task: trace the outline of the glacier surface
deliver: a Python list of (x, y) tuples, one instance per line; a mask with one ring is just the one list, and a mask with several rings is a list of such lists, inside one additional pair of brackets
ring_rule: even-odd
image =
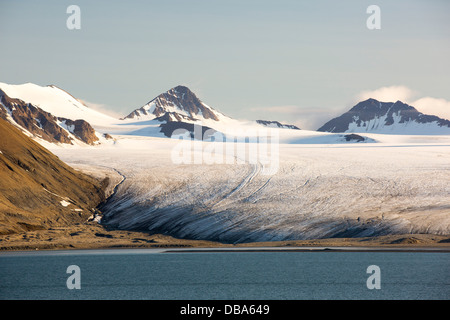
[[(336, 237), (356, 237), (406, 233), (450, 234), (450, 136), (434, 136), (425, 141), (426, 137), (370, 135), (375, 141), (386, 141), (370, 144), (279, 144), (279, 161), (276, 172), (268, 175), (260, 162), (239, 161), (235, 163), (191, 164), (178, 164), (173, 162), (172, 151), (180, 141), (164, 138), (117, 136), (114, 144), (81, 148), (77, 147), (65, 148), (49, 146), (63, 161), (83, 169), (98, 166), (113, 169), (124, 177), (116, 191), (103, 208), (104, 216), (101, 223), (122, 229), (139, 230), (169, 234), (178, 238), (207, 239), (231, 243)], [(203, 152), (201, 148), (194, 152)]]

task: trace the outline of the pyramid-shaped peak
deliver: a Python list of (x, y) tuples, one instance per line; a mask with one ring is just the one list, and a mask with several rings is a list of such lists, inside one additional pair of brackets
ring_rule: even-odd
[(219, 120), (218, 116), (214, 110), (206, 105), (186, 86), (179, 85), (159, 95), (141, 108), (135, 110), (125, 118), (138, 119), (152, 119), (163, 116), (163, 115), (168, 112), (173, 116), (176, 112), (180, 116), (175, 118), (183, 118), (188, 117), (191, 121), (195, 121), (203, 119), (211, 119), (217, 121)]
[(372, 98), (367, 98), (369, 99), (359, 102), (362, 103), (379, 103), (380, 101), (376, 99)]
[(373, 108), (379, 109), (382, 105), (383, 103), (373, 98), (369, 98), (369, 99), (362, 101), (355, 105), (350, 111), (356, 111), (365, 110)]
[(166, 92), (157, 97), (157, 98), (163, 96), (169, 95), (175, 98), (182, 100), (188, 100), (193, 102), (197, 104), (201, 104), (201, 100), (186, 86), (180, 85), (177, 86), (172, 88)]

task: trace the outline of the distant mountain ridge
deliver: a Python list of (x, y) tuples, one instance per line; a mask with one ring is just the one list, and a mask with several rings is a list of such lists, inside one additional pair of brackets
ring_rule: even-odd
[[(201, 125), (203, 133), (208, 132), (208, 136), (201, 136), (202, 140), (217, 132), (217, 138), (238, 135), (255, 134), (262, 126), (276, 131), (285, 143), (315, 143), (374, 142), (375, 140), (362, 136), (348, 135), (358, 133), (375, 133), (405, 135), (428, 134), (450, 134), (450, 121), (431, 115), (422, 114), (413, 107), (401, 102), (381, 102), (371, 98), (361, 102), (339, 117), (330, 120), (316, 131), (301, 130), (295, 125), (285, 124), (272, 120), (239, 120), (229, 117), (201, 101), (188, 87), (179, 85), (157, 96), (141, 107), (134, 110), (122, 119), (114, 118), (91, 108), (67, 92), (53, 85), (44, 87), (30, 83), (15, 85), (0, 83), (0, 115), (35, 138), (58, 144), (73, 144), (94, 145), (106, 143), (115, 143), (114, 135), (161, 137), (172, 137), (173, 133), (197, 139), (199, 135), (194, 133), (194, 129)], [(337, 135), (324, 135), (325, 132), (338, 133)], [(311, 135), (317, 135), (314, 139)]]
[(277, 121), (258, 120), (256, 120), (256, 122), (265, 126), (270, 127), (274, 127), (290, 129), (300, 130), (301, 129), (294, 125), (284, 124), (283, 124)]
[(408, 134), (450, 134), (450, 121), (436, 116), (423, 114), (413, 107), (400, 101), (393, 102), (381, 102), (375, 99), (369, 99), (359, 103), (349, 110), (340, 116), (330, 120), (317, 130), (322, 132), (361, 133), (385, 133)]

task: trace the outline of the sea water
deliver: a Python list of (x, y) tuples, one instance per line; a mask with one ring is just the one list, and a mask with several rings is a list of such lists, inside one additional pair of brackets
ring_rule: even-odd
[[(184, 252), (169, 252), (135, 249), (131, 250), (82, 250), (0, 254), (0, 299), (45, 299), (134, 300), (141, 299), (174, 300), (178, 299), (195, 300), (200, 299), (237, 300), (372, 299), (450, 299), (450, 254), (442, 252)], [(367, 267), (376, 265), (379, 269), (377, 275), (378, 289), (368, 285), (374, 275)], [(70, 288), (73, 281), (77, 282), (79, 288)], [(76, 273), (68, 266), (75, 266), (79, 269)]]

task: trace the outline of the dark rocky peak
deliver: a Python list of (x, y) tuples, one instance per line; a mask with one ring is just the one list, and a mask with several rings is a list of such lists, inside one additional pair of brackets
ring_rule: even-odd
[(205, 119), (213, 119), (217, 121), (219, 120), (212, 110), (205, 106), (197, 97), (188, 87), (179, 85), (175, 87), (160, 95), (150, 102), (155, 102), (156, 106), (162, 108), (160, 109), (165, 109), (166, 106), (175, 107), (181, 110), (186, 112), (190, 117), (194, 118), (200, 114)]
[(359, 127), (364, 128), (369, 121), (376, 119), (384, 118), (384, 121), (379, 125), (386, 126), (390, 126), (398, 123), (402, 124), (408, 122), (414, 122), (421, 124), (435, 122), (439, 126), (443, 126), (450, 127), (450, 121), (438, 117), (433, 115), (427, 115), (423, 114), (413, 107), (401, 101), (391, 102), (381, 102), (375, 99), (370, 98), (357, 104), (348, 111), (336, 118), (332, 119), (322, 126), (318, 131), (335, 132), (345, 132), (348, 130), (350, 123), (354, 123)]
[(357, 114), (369, 114), (384, 115), (388, 112), (397, 112), (405, 110), (406, 111), (414, 111), (419, 112), (415, 108), (404, 103), (398, 100), (395, 103), (391, 102), (381, 102), (375, 99), (371, 98), (364, 101), (360, 102), (348, 111)]
[(189, 120), (194, 121), (201, 117), (205, 119), (212, 119), (218, 121), (219, 119), (213, 110), (206, 106), (188, 87), (179, 85), (159, 95), (150, 101), (144, 106), (131, 112), (126, 118), (132, 119), (150, 115), (154, 115), (156, 117), (160, 117), (167, 113), (179, 113), (184, 118), (187, 116)]
[(382, 102), (381, 104), (378, 100), (371, 98), (368, 99), (360, 102), (350, 109), (350, 112), (360, 112), (370, 110), (374, 111), (375, 110), (381, 110), (382, 108)]

